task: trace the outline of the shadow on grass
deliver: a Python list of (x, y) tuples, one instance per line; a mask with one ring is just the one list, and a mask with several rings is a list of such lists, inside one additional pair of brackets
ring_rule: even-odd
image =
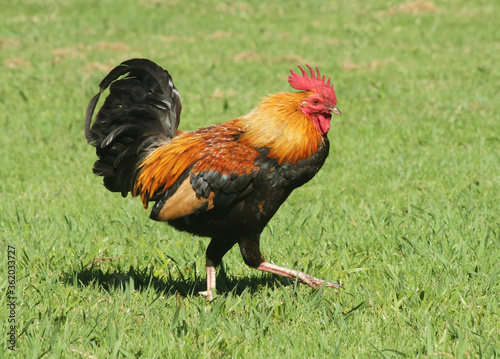
[[(182, 279), (173, 279), (171, 273), (167, 272), (164, 276), (159, 276), (154, 274), (155, 268), (138, 269), (131, 266), (127, 271), (120, 268), (116, 268), (105, 271), (96, 266), (82, 268), (71, 273), (64, 273), (62, 281), (68, 285), (87, 286), (97, 286), (109, 292), (112, 289), (124, 290), (133, 283), (134, 290), (141, 291), (149, 290), (151, 287), (155, 292), (167, 295), (178, 295), (184, 297), (198, 295), (199, 291), (206, 290), (206, 277), (197, 277), (183, 278), (183, 273), (178, 268), (178, 276)], [(262, 290), (266, 287), (294, 285), (294, 281), (277, 275), (267, 274), (263, 276), (254, 276), (239, 278), (234, 278), (227, 276), (225, 265), (221, 265), (218, 270), (217, 277), (217, 289), (220, 294), (231, 293), (238, 296), (245, 292), (255, 293)], [(256, 270), (256, 274), (260, 273)]]

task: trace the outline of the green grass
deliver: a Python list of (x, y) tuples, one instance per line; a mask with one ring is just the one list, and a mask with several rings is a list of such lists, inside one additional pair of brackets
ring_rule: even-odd
[[(500, 88), (500, 36), (497, 27), (500, 5), (493, 1), (386, 2), (228, 1), (129, 1), (1, 0), (0, 45), (0, 179), (1, 291), (7, 290), (7, 244), (16, 246), (17, 335), (16, 354), (7, 349), (8, 312), (6, 299), (0, 307), (0, 357), (39, 358), (244, 358), (248, 357), (327, 358), (500, 358)], [(204, 253), (208, 240), (177, 232), (164, 224), (151, 221), (138, 200), (107, 192), (91, 169), (95, 154), (82, 135), (85, 107), (108, 69), (131, 57), (148, 57), (171, 71), (184, 105), (181, 128), (192, 129), (243, 115), (268, 93), (288, 90), (288, 68), (309, 63), (333, 78), (343, 116), (332, 121), (330, 157), (316, 178), (291, 196), (263, 233), (262, 248), (267, 259), (345, 285), (346, 290), (314, 289), (246, 268), (237, 250), (229, 251), (218, 277), (219, 296), (210, 304), (196, 293), (205, 286)]]

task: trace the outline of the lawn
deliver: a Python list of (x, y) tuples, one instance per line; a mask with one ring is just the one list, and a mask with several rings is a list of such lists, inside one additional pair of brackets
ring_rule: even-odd
[[(0, 317), (0, 357), (41, 358), (500, 358), (500, 65), (500, 4), (492, 0), (307, 2), (303, 1), (213, 1), (143, 0), (138, 1), (0, 0), (3, 15), (0, 24), (0, 179), (1, 304)], [(262, 251), (270, 261), (345, 285), (345, 290), (322, 288), (316, 291), (286, 279), (248, 269), (236, 248), (227, 253), (218, 276), (218, 296), (210, 303), (196, 293), (205, 287), (204, 253), (209, 240), (174, 231), (166, 224), (152, 221), (138, 199), (108, 192), (92, 171), (96, 153), (85, 141), (83, 125), (86, 106), (110, 68), (132, 57), (148, 57), (170, 71), (183, 100), (182, 129), (191, 130), (246, 114), (268, 93), (291, 90), (287, 82), (288, 69), (309, 63), (333, 78), (342, 117), (334, 117), (330, 133), (331, 151), (325, 165), (313, 180), (293, 193), (262, 234)], [(8, 340), (14, 324), (14, 344)]]

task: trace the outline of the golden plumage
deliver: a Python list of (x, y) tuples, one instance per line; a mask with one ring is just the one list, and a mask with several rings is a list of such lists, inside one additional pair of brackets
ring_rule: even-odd
[(248, 114), (238, 119), (240, 125), (245, 128), (245, 132), (240, 140), (250, 146), (255, 148), (266, 147), (270, 150), (268, 157), (278, 159), (279, 164), (286, 163), (294, 164), (301, 159), (308, 158), (317, 151), (318, 147), (322, 140), (322, 136), (317, 130), (310, 118), (301, 112), (300, 106), (303, 100), (313, 95), (311, 92), (300, 92), (298, 93), (278, 93), (265, 98), (258, 107), (257, 107)]

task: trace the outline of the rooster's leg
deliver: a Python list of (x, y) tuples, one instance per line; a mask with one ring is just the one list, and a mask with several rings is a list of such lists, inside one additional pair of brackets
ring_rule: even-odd
[(207, 258), (206, 262), (207, 282), (207, 290), (205, 291), (200, 291), (199, 293), (207, 298), (207, 300), (211, 300), (213, 299), (213, 295), (212, 290), (216, 290), (216, 268), (213, 264), (211, 260)]
[(203, 295), (209, 300), (213, 300), (213, 293), (216, 289), (216, 267), (222, 262), (222, 257), (226, 254), (228, 250), (232, 248), (235, 243), (234, 241), (228, 241), (222, 240), (218, 238), (212, 238), (211, 242), (207, 248), (206, 255), (207, 288), (207, 290), (199, 292), (199, 294)]
[(323, 285), (323, 283), (326, 287), (339, 288), (344, 288), (343, 286), (335, 283), (327, 282), (321, 279), (312, 276), (302, 272), (272, 264), (268, 262), (263, 262), (258, 266), (254, 268), (263, 271), (269, 272), (287, 277), (293, 279), (297, 279), (315, 289), (317, 289)]
[(253, 237), (242, 238), (239, 242), (241, 253), (247, 265), (253, 268), (260, 270), (284, 276), (289, 278), (296, 279), (306, 284), (315, 289), (317, 289), (323, 285), (334, 288), (344, 288), (340, 285), (335, 283), (328, 282), (299, 271), (279, 266), (265, 261), (260, 251), (259, 242), (260, 237), (257, 235)]

